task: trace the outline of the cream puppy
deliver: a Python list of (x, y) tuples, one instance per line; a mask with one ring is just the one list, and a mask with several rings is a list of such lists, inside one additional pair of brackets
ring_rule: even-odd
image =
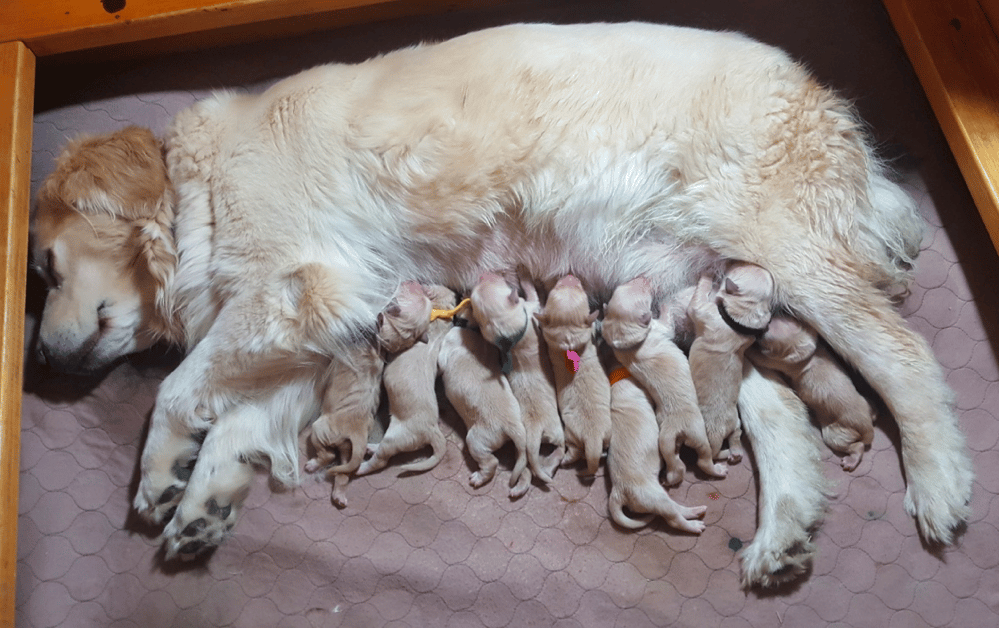
[(670, 526), (688, 532), (699, 534), (705, 529), (705, 523), (699, 519), (707, 510), (706, 506), (686, 507), (674, 501), (659, 481), (661, 458), (657, 444), (659, 430), (651, 398), (620, 364), (613, 363), (610, 370), (611, 388), (611, 439), (607, 457), (607, 466), (611, 481), (608, 508), (612, 520), (624, 528), (637, 529), (649, 523), (649, 519), (642, 521), (631, 518), (624, 514), (623, 507), (628, 507), (632, 511), (662, 516)]
[[(439, 426), (439, 411), (435, 389), (438, 355), (444, 336), (451, 327), (450, 321), (441, 319), (430, 321), (430, 307), (445, 310), (455, 305), (455, 294), (446, 287), (433, 285), (424, 287), (418, 297), (401, 304), (400, 315), (397, 319), (398, 328), (392, 330), (397, 339), (409, 338), (414, 339), (421, 330), (425, 335), (424, 342), (415, 342), (407, 348), (404, 343), (385, 336), (380, 330), (379, 338), (383, 345), (391, 345), (401, 351), (390, 356), (384, 370), (382, 382), (388, 398), (390, 418), (388, 427), (380, 443), (367, 447), (371, 457), (363, 462), (357, 470), (357, 475), (368, 474), (386, 467), (393, 456), (430, 446), (432, 451), (428, 459), (401, 466), (402, 471), (416, 472), (429, 470), (438, 464), (444, 455), (446, 443), (445, 437)], [(407, 321), (413, 328), (408, 330), (401, 325)]]
[(598, 356), (593, 334), (593, 325), (598, 313), (589, 309), (588, 298), (578, 278), (568, 275), (558, 281), (549, 293), (545, 306), (536, 316), (544, 337), (555, 376), (559, 411), (565, 428), (566, 449), (565, 466), (584, 458), (588, 476), (597, 472), (602, 454), (609, 444), (611, 435), (610, 387)]
[[(379, 403), (384, 363), (381, 351), (373, 345), (366, 343), (355, 348), (341, 359), (333, 359), (326, 373), (321, 416), (313, 423), (309, 440), (316, 455), (305, 464), (306, 472), (316, 472), (339, 459), (341, 463), (326, 470), (333, 481), (332, 501), (339, 507), (347, 507), (346, 488), (349, 481), (349, 474), (357, 471), (363, 463), (368, 438)], [(378, 331), (376, 339), (382, 351), (395, 352), (412, 345), (426, 332), (430, 315), (430, 302), (417, 282), (408, 281), (401, 284), (392, 300), (377, 317)]]
[(454, 326), (444, 337), (438, 359), (446, 396), (467, 427), (466, 443), (470, 454), (480, 466), (470, 477), (470, 485), (479, 489), (495, 476), (499, 461), (493, 453), (509, 440), (514, 443), (517, 456), (509, 483), (511, 499), (523, 496), (530, 486), (531, 474), (527, 467), (525, 432), (518, 403), (506, 378), (499, 370), (500, 358), (496, 347), (486, 342), (480, 334), (469, 329)]
[(871, 444), (874, 433), (873, 426), (874, 412), (868, 401), (858, 392), (850, 378), (834, 355), (820, 342), (816, 331), (789, 316), (776, 316), (767, 331), (746, 354), (755, 365), (778, 371), (786, 376), (801, 399), (813, 410), (821, 426), (823, 440), (832, 450), (845, 454), (841, 459), (841, 466), (846, 471), (853, 471), (861, 461), (865, 447)]
[(667, 469), (666, 481), (669, 486), (679, 483), (683, 477), (684, 467), (679, 455), (680, 445), (685, 444), (693, 448), (698, 456), (697, 465), (707, 474), (718, 477), (726, 477), (727, 466), (714, 463), (687, 358), (673, 340), (674, 326), (652, 318), (652, 286), (643, 276), (616, 287), (610, 302), (606, 304), (602, 332), (603, 338), (613, 349), (616, 357), (653, 398), (659, 427), (659, 447)]
[[(689, 351), (689, 365), (714, 459), (737, 463), (742, 459), (741, 430), (737, 404), (743, 373), (744, 352), (766, 329), (771, 317), (771, 306), (774, 290), (773, 280), (767, 271), (756, 265), (737, 262), (729, 262), (721, 285), (716, 291), (711, 276), (703, 275), (687, 308), (687, 314), (694, 326), (695, 336)], [(723, 443), (728, 439), (729, 449), (723, 451)]]
[(339, 460), (339, 464), (329, 467), (325, 473), (332, 478), (333, 486), (331, 498), (334, 504), (342, 508), (347, 506), (346, 489), (350, 474), (358, 469), (363, 460), (369, 435), (379, 403), (383, 362), (380, 352), (372, 345), (364, 344), (340, 359), (333, 360), (325, 375), (325, 389), (322, 400), (322, 413), (312, 425), (309, 441), (316, 455), (305, 464), (305, 471), (313, 473)]
[[(507, 339), (528, 321), (519, 340), (510, 347), (511, 368), (507, 374), (511, 389), (520, 406), (526, 437), (528, 463), (533, 475), (546, 484), (552, 481), (553, 475), (563, 457), (564, 447), (564, 435), (558, 407), (555, 378), (546, 347), (534, 315), (541, 309), (537, 293), (531, 281), (523, 280), (521, 284), (527, 298), (520, 297), (516, 289), (498, 275), (488, 274), (483, 276), (471, 295), (474, 316), (484, 337), (502, 349), (507, 347)], [(546, 445), (553, 448), (549, 454), (541, 456), (541, 448)]]

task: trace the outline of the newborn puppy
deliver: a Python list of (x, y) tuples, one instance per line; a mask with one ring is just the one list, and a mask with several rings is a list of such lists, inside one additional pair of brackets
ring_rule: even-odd
[(334, 504), (342, 508), (347, 506), (346, 491), (350, 473), (358, 469), (362, 462), (368, 437), (378, 408), (383, 361), (379, 351), (372, 345), (364, 344), (342, 359), (333, 359), (324, 377), (325, 389), (323, 396), (321, 415), (312, 425), (309, 441), (315, 451), (315, 457), (306, 462), (305, 471), (312, 473), (330, 465), (339, 458), (340, 464), (327, 468), (327, 474), (332, 478), (333, 486), (331, 498)]
[(846, 455), (840, 460), (844, 471), (853, 471), (861, 461), (865, 447), (872, 443), (874, 412), (870, 404), (857, 390), (835, 356), (819, 341), (817, 331), (788, 316), (775, 316), (767, 332), (746, 352), (751, 361), (756, 365), (778, 371), (786, 376), (802, 400), (813, 409), (820, 424), (824, 442), (833, 450)]
[(700, 518), (707, 510), (706, 506), (686, 507), (674, 501), (659, 481), (661, 458), (657, 445), (659, 431), (651, 398), (620, 364), (614, 363), (611, 368), (611, 438), (607, 456), (607, 465), (611, 481), (608, 508), (613, 521), (624, 528), (637, 529), (649, 523), (648, 517), (645, 521), (633, 519), (624, 514), (623, 507), (628, 507), (632, 511), (662, 516), (671, 527), (699, 535), (706, 527)]
[[(690, 370), (714, 459), (737, 463), (742, 459), (741, 430), (737, 405), (743, 373), (744, 352), (766, 329), (771, 317), (771, 304), (774, 292), (773, 280), (767, 271), (753, 264), (729, 262), (721, 288), (715, 291), (712, 278), (706, 275), (701, 278), (687, 309), (687, 315), (693, 323), (695, 334), (689, 353)], [(722, 450), (723, 442), (728, 438), (729, 450)]]
[(438, 361), (446, 396), (467, 427), (466, 443), (470, 454), (480, 466), (470, 477), (470, 485), (477, 488), (486, 484), (494, 477), (499, 461), (492, 453), (510, 439), (514, 444), (517, 454), (509, 485), (511, 499), (523, 496), (529, 488), (532, 473), (527, 468), (525, 444), (525, 432), (518, 403), (505, 376), (500, 372), (498, 351), (477, 332), (466, 328), (453, 327), (444, 335)]
[[(364, 475), (385, 468), (392, 457), (400, 453), (415, 451), (429, 445), (432, 451), (429, 458), (402, 466), (400, 470), (413, 472), (426, 471), (437, 465), (445, 454), (446, 439), (438, 424), (439, 410), (434, 386), (438, 370), (438, 355), (444, 336), (451, 327), (451, 322), (441, 319), (430, 322), (430, 308), (449, 309), (455, 305), (455, 295), (449, 288), (434, 285), (421, 288), (421, 293), (399, 304), (400, 308), (391, 326), (383, 324), (378, 337), (383, 346), (391, 346), (401, 352), (390, 356), (385, 367), (382, 380), (388, 398), (390, 419), (388, 427), (380, 443), (367, 447), (371, 457), (360, 465), (356, 475)], [(415, 342), (417, 334), (424, 334), (426, 342)], [(416, 343), (406, 348), (405, 342), (412, 340)]]
[[(510, 347), (512, 367), (506, 375), (512, 391), (520, 406), (523, 425), (525, 429), (528, 463), (533, 475), (546, 484), (552, 481), (553, 475), (563, 456), (564, 436), (557, 403), (555, 377), (537, 323), (532, 316), (541, 308), (537, 293), (531, 281), (521, 281), (527, 299), (521, 298), (515, 289), (497, 275), (484, 275), (470, 297), (473, 307), (473, 315), (484, 337), (502, 348), (509, 333), (516, 334), (520, 326), (528, 321), (520, 339)], [(544, 457), (539, 453), (544, 442), (553, 447), (553, 451)]]
[(593, 334), (593, 324), (599, 312), (590, 312), (587, 296), (578, 278), (568, 275), (558, 281), (550, 292), (544, 308), (535, 315), (540, 324), (555, 377), (559, 412), (565, 428), (566, 454), (562, 464), (568, 465), (582, 458), (586, 461), (587, 475), (594, 475), (598, 469), (602, 453), (609, 443), (611, 435), (610, 388), (606, 375), (598, 357)]
[[(321, 415), (313, 424), (309, 440), (316, 455), (306, 463), (305, 470), (311, 473), (328, 466), (338, 459), (341, 463), (326, 470), (333, 481), (332, 501), (339, 507), (347, 507), (346, 488), (349, 481), (349, 474), (359, 469), (364, 457), (368, 438), (379, 403), (384, 362), (378, 349), (372, 345), (364, 344), (342, 359), (333, 360), (326, 374)], [(378, 316), (378, 342), (384, 351), (397, 351), (411, 345), (425, 333), (430, 315), (430, 302), (417, 282), (403, 282), (393, 299)]]
[(652, 317), (652, 285), (642, 276), (616, 288), (610, 301), (605, 307), (605, 316), (602, 326), (602, 337), (614, 351), (616, 357), (654, 400), (656, 419), (659, 425), (659, 448), (667, 468), (666, 481), (669, 486), (679, 483), (683, 477), (684, 467), (679, 455), (680, 445), (685, 444), (694, 449), (698, 456), (697, 465), (703, 471), (711, 476), (726, 477), (727, 467), (722, 464), (715, 464), (692, 380), (687, 358), (673, 340), (674, 328), (672, 323), (664, 323)]

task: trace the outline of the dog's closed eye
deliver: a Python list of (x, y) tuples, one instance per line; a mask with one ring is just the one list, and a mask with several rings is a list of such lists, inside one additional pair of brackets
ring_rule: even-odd
[(53, 249), (47, 249), (44, 256), (44, 261), (40, 264), (36, 262), (33, 266), (36, 271), (46, 284), (48, 289), (60, 289), (62, 282), (62, 277), (55, 269), (55, 259)]

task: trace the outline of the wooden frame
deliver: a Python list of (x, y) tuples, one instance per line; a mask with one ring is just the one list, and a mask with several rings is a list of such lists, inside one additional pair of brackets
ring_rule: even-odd
[[(28, 233), (32, 116), (36, 57), (61, 54), (108, 56), (149, 54), (279, 36), (401, 16), (498, 5), (491, 0), (100, 0), (57, 0), (50, 2), (11, 0), (0, 39), (0, 195), (3, 221), (0, 225), (0, 255), (4, 264), (0, 280), (0, 308), (2, 339), (0, 346), (0, 627), (14, 625), (20, 427), (25, 285)], [(992, 237), (997, 244), (997, 52), (995, 4), (986, 14), (975, 0), (955, 0), (940, 10), (937, 0), (884, 0), (946, 133)], [(955, 19), (969, 28), (952, 28)], [(991, 30), (986, 16), (990, 15), (994, 24)]]

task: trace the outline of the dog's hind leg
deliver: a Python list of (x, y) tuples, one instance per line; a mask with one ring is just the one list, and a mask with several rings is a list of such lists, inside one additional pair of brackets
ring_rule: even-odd
[(812, 431), (807, 409), (791, 390), (772, 375), (764, 375), (747, 363), (739, 397), (739, 407), (744, 428), (750, 442), (759, 482), (758, 509), (758, 528), (753, 541), (743, 552), (741, 558), (742, 582), (744, 587), (761, 586), (768, 587), (796, 578), (808, 569), (816, 549), (811, 539), (811, 532), (819, 523), (826, 507), (827, 482), (822, 472), (818, 438)]
[(971, 459), (953, 407), (953, 395), (926, 341), (909, 328), (885, 294), (870, 285), (866, 285), (847, 269), (827, 267), (823, 272), (785, 269), (779, 277), (788, 290), (785, 302), (795, 315), (813, 326), (842, 358), (854, 366), (883, 399), (898, 423), (907, 488), (904, 505), (908, 513), (915, 516), (922, 535), (930, 542), (952, 542), (954, 530), (968, 518), (973, 476)]

